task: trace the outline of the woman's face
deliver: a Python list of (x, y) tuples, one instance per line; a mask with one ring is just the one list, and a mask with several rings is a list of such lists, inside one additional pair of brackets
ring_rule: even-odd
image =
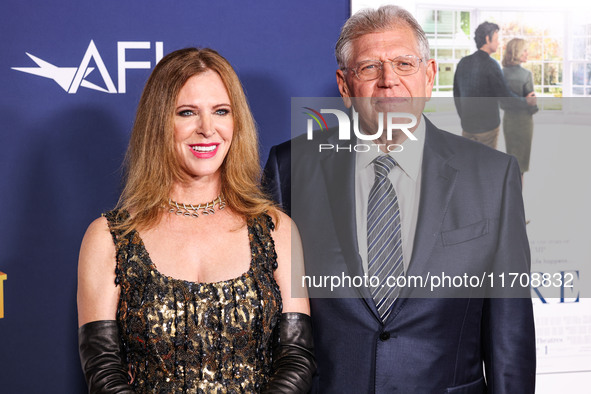
[(221, 166), (231, 145), (234, 124), (232, 109), (228, 93), (222, 80), (218, 74), (211, 70), (190, 77), (180, 91), (176, 103), (174, 119), (174, 132), (175, 148), (180, 159), (181, 165), (186, 173), (193, 178), (214, 177), (219, 177)]
[(525, 48), (522, 53), (520, 58), (520, 62), (523, 63), (525, 63), (527, 61), (528, 57), (528, 52), (527, 48)]

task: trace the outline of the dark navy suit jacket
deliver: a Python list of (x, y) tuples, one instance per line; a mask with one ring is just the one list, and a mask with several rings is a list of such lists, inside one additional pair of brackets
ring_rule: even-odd
[[(415, 298), (405, 288), (385, 323), (379, 320), (374, 301), (364, 289), (334, 298), (315, 298), (321, 294), (310, 288), (310, 300), (318, 368), (312, 393), (533, 393), (535, 382), (535, 340), (531, 298), (454, 297)], [(407, 275), (424, 275), (427, 271), (455, 273), (483, 271), (495, 269), (516, 272), (529, 272), (530, 258), (522, 200), (519, 168), (514, 158), (464, 138), (440, 130), (426, 120), (420, 203), (413, 253)], [(264, 183), (270, 194), (291, 214), (301, 233), (308, 276), (341, 271), (350, 275), (363, 275), (356, 237), (354, 179), (355, 157), (347, 152), (318, 152), (318, 143), (338, 144), (336, 131), (332, 130), (311, 141), (300, 137), (272, 148), (265, 168)]]

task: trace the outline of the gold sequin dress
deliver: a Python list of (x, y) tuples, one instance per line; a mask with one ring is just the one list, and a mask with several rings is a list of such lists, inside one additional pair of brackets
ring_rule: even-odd
[(124, 211), (115, 211), (105, 213), (116, 247), (116, 283), (121, 288), (117, 314), (123, 358), (129, 366), (133, 378), (131, 385), (137, 393), (256, 393), (265, 385), (271, 373), (271, 349), (273, 332), (278, 323), (282, 309), (280, 292), (274, 277), (274, 271), (277, 267), (275, 248), (270, 232), (275, 227), (268, 214), (249, 222), (248, 230), (251, 252), (251, 264), (248, 271), (235, 279), (212, 283), (197, 283), (171, 278), (160, 273), (150, 258), (138, 233), (134, 231), (124, 236), (111, 226), (129, 214)]

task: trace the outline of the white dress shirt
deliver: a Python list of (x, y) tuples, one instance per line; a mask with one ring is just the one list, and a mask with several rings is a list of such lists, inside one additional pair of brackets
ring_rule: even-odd
[[(418, 141), (407, 139), (402, 143), (403, 148), (401, 152), (388, 152), (397, 164), (390, 172), (388, 176), (397, 194), (401, 220), (401, 231), (404, 269), (407, 273), (412, 254), (419, 207), (422, 159), (423, 155), (425, 134), (425, 122), (422, 118), (413, 134)], [(375, 175), (373, 160), (386, 153), (380, 151), (368, 141), (358, 141), (358, 144), (370, 144), (371, 148), (368, 152), (357, 152), (355, 167), (355, 200), (358, 248), (362, 260), (364, 273), (368, 274), (367, 222), (367, 214), (369, 193), (374, 183)]]

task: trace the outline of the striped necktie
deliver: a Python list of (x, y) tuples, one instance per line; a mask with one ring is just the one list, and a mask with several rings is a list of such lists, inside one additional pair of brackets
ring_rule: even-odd
[(388, 178), (388, 174), (396, 165), (395, 160), (388, 155), (383, 155), (374, 160), (375, 180), (369, 194), (367, 226), (368, 258), (368, 267), (369, 275), (378, 277), (380, 285), (371, 289), (371, 293), (382, 321), (386, 319), (392, 306), (399, 294), (399, 289), (395, 286), (388, 286), (386, 281), (388, 277), (396, 278), (404, 273), (402, 247), (400, 210), (396, 193), (391, 182)]

